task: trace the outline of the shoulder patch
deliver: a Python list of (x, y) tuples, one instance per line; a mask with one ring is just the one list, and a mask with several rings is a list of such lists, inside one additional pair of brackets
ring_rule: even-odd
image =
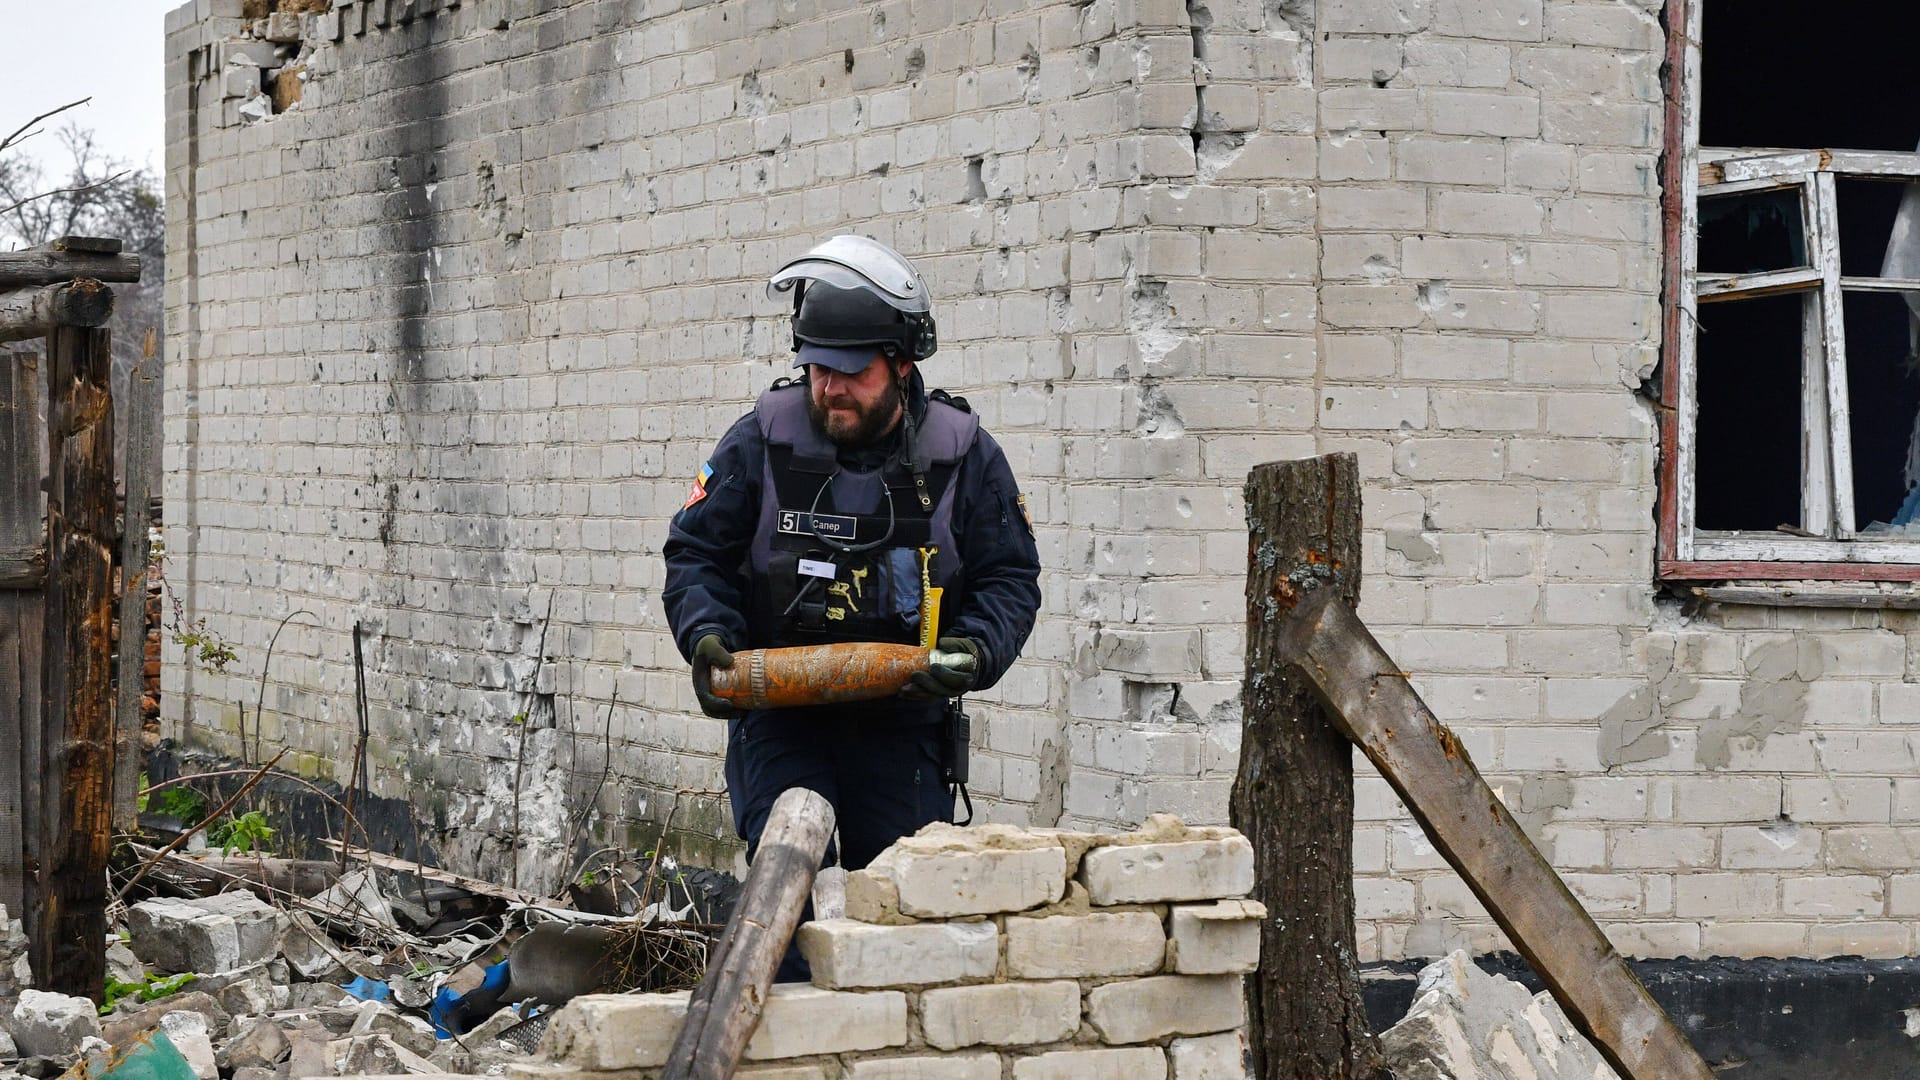
[(708, 462), (702, 465), (691, 486), (682, 510), (689, 509), (704, 499), (708, 494), (706, 485), (713, 473), (712, 463)]
[(1026, 494), (1022, 493), (1017, 496), (1016, 501), (1030, 538), (1035, 538), (1035, 528), (1027, 502)]

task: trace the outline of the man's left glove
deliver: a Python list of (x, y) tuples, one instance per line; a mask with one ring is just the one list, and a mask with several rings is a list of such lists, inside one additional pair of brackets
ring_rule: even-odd
[(701, 637), (695, 645), (692, 658), (692, 680), (696, 697), (705, 715), (719, 719), (728, 719), (737, 712), (730, 702), (711, 693), (710, 672), (712, 668), (732, 669), (734, 659), (720, 635), (711, 633)]
[(908, 684), (900, 690), (899, 695), (902, 699), (913, 701), (927, 701), (957, 697), (971, 689), (976, 684), (981, 652), (980, 646), (971, 638), (959, 637), (941, 637), (936, 644), (935, 651), (950, 654), (962, 654), (971, 659), (971, 663), (959, 664), (932, 664), (927, 670), (913, 673)]

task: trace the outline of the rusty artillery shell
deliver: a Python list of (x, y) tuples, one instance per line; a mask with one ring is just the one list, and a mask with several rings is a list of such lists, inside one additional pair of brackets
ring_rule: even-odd
[(906, 685), (913, 674), (936, 663), (960, 669), (970, 668), (974, 659), (966, 653), (947, 653), (918, 646), (883, 643), (846, 643), (735, 652), (731, 669), (712, 668), (709, 675), (711, 693), (743, 709), (758, 709), (808, 706), (891, 697)]

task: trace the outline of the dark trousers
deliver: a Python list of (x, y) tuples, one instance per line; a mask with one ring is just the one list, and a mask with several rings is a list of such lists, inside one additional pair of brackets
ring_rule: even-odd
[[(732, 721), (725, 767), (736, 830), (747, 843), (751, 862), (774, 800), (789, 787), (803, 787), (823, 795), (834, 808), (839, 841), (838, 863), (849, 871), (863, 868), (895, 840), (933, 821), (952, 821), (953, 798), (942, 780), (940, 726), (926, 722), (921, 710), (898, 716), (825, 720), (813, 709), (760, 711)], [(791, 942), (777, 978), (781, 981), (804, 981), (811, 975)], [(836, 851), (831, 843), (823, 865), (832, 865)], [(801, 920), (813, 917), (810, 903)]]

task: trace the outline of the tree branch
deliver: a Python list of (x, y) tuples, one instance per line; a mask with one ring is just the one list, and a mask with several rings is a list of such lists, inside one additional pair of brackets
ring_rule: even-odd
[[(113, 183), (128, 174), (129, 170), (123, 170), (100, 180), (74, 187), (48, 191), (20, 200), (9, 206), (0, 209), (0, 215), (8, 213), (37, 200), (61, 194), (76, 194), (100, 188)], [(71, 227), (71, 218), (76, 215), (70, 215), (69, 227)]]
[(22, 139), (22, 133), (27, 131), (43, 120), (62, 112), (90, 102), (92, 97), (89, 96), (56, 108), (33, 118), (0, 141), (0, 151), (4, 151)]

